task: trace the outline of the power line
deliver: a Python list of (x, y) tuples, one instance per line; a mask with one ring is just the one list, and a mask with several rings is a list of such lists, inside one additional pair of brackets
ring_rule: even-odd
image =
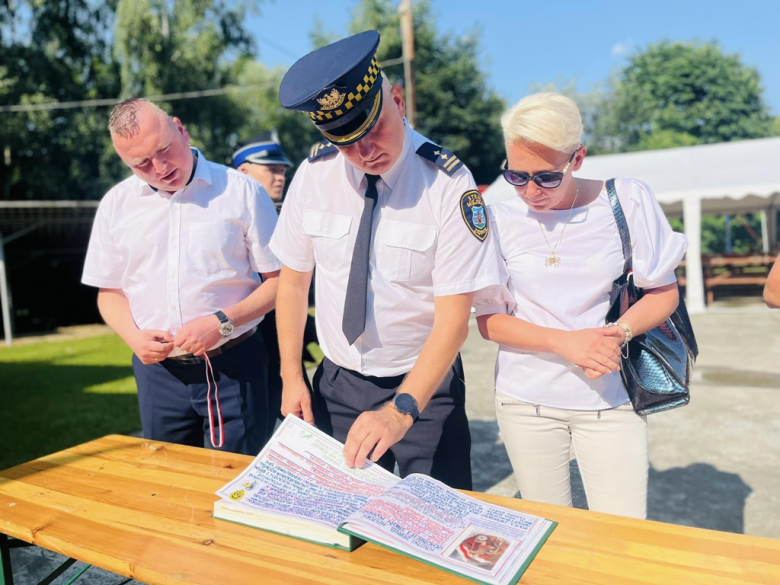
[[(84, 100), (67, 102), (53, 102), (42, 104), (21, 104), (9, 106), (0, 106), (0, 113), (14, 113), (71, 109), (85, 107), (92, 107), (111, 106), (120, 102), (123, 98), (109, 98), (103, 99)], [(172, 101), (222, 95), (229, 93), (243, 93), (276, 87), (276, 82), (257, 85), (247, 86), (235, 86), (215, 89), (175, 93), (153, 96), (146, 96), (142, 98), (151, 101)]]
[(280, 52), (285, 54), (296, 60), (301, 56), (271, 40), (263, 36), (259, 35), (255, 35), (257, 39)]

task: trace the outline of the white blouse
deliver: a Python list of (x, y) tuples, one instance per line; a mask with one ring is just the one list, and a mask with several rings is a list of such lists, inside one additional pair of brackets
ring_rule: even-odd
[[(551, 255), (541, 229), (550, 245), (554, 247), (569, 216), (570, 210), (551, 210), (536, 214), (518, 196), (490, 207), (491, 221), (508, 274), (506, 285), (477, 293), (475, 304), (477, 315), (505, 313), (540, 326), (570, 331), (604, 326), (609, 304), (609, 295), (613, 281), (622, 274), (623, 260), (621, 242), (607, 194), (604, 187), (598, 197), (588, 205), (574, 209), (561, 241), (554, 253), (562, 260), (558, 267), (545, 267), (545, 259)], [(496, 390), (525, 402), (569, 410), (598, 410), (616, 407), (627, 402), (628, 397), (618, 371), (594, 380), (587, 379), (580, 368), (555, 353), (523, 351), (500, 345), (495, 374)], [(674, 271), (685, 254), (687, 243), (684, 234), (673, 232), (650, 188), (642, 182), (632, 179), (616, 179), (615, 184), (629, 227), (633, 251), (634, 284), (642, 288), (656, 288), (676, 282)]]

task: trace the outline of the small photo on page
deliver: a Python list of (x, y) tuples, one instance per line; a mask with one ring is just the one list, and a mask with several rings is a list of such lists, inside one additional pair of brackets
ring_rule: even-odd
[(455, 542), (449, 555), (451, 559), (462, 562), (471, 567), (491, 572), (502, 557), (511, 547), (514, 541), (487, 533), (482, 529), (476, 527), (467, 533), (465, 538)]

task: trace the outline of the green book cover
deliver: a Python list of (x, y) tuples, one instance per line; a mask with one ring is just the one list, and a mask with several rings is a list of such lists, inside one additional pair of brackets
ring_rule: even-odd
[(349, 534), (350, 538), (349, 548), (333, 543), (327, 543), (281, 532), (255, 526), (249, 524), (216, 517), (212, 514), (212, 518), (222, 521), (229, 522), (283, 536), (294, 538), (306, 542), (340, 550), (351, 552), (363, 544), (365, 540), (353, 534)]
[[(341, 532), (359, 540), (364, 540), (407, 557), (444, 571), (484, 585), (493, 585), (492, 583), (480, 580), (456, 570), (445, 567), (391, 546), (385, 543), (381, 543), (365, 536), (361, 536), (341, 526), (338, 530)], [(559, 523), (550, 520), (551, 523), (538, 543), (528, 556), (526, 560), (516, 573), (507, 584), (513, 584), (517, 583), (532, 561)]]

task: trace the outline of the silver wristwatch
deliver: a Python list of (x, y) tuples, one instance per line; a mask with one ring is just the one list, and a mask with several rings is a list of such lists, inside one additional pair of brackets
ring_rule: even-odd
[(233, 334), (235, 330), (235, 325), (222, 311), (218, 311), (213, 314), (220, 320), (219, 331), (222, 337), (228, 337)]

